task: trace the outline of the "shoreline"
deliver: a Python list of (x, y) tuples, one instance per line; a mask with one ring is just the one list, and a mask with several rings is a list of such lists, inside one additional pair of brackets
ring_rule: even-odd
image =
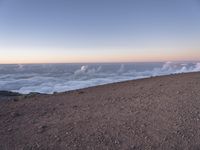
[(59, 149), (63, 150), (68, 149), (85, 149), (114, 150), (123, 149), (127, 150), (136, 149), (198, 149), (200, 144), (200, 131), (199, 127), (200, 119), (200, 71), (193, 73), (187, 73), (171, 75), (167, 75), (108, 84), (76, 90), (53, 94), (49, 95), (43, 94), (28, 95), (8, 97), (9, 100), (0, 100), (0, 149), (36, 149), (40, 150), (47, 149), (54, 150)]

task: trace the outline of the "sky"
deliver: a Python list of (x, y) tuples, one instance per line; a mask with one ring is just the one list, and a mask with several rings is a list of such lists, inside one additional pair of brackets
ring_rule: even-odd
[(0, 0), (0, 64), (19, 63), (63, 63), (86, 62), (114, 62), (169, 61), (191, 61), (200, 60), (200, 0)]

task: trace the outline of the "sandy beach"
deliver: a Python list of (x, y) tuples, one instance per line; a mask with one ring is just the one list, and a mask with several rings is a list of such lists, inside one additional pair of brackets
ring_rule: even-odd
[(118, 150), (138, 150), (142, 149), (184, 150), (195, 150), (200, 149), (200, 73), (188, 73), (182, 74), (164, 76), (116, 83), (84, 89), (50, 95), (37, 94), (17, 96), (1, 96), (0, 101), (0, 150), (30, 150), (34, 149), (43, 150)]

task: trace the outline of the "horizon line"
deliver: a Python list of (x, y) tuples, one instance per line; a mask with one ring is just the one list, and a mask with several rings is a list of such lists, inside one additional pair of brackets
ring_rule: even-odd
[(44, 64), (115, 64), (119, 63), (123, 64), (134, 63), (157, 63), (172, 62), (178, 62), (176, 63), (181, 62), (199, 62), (199, 60), (164, 60), (162, 61), (125, 61), (119, 62), (115, 61), (111, 62), (107, 61), (108, 62), (97, 62), (99, 61), (95, 62), (41, 62), (25, 63), (0, 63), (0, 65), (18, 65), (20, 64), (25, 65)]

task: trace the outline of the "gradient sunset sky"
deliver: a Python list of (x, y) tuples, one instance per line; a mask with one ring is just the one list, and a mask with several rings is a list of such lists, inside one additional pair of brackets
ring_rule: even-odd
[(165, 61), (200, 60), (200, 0), (0, 0), (0, 63), (54, 63), (77, 62), (127, 62), (150, 61)]

